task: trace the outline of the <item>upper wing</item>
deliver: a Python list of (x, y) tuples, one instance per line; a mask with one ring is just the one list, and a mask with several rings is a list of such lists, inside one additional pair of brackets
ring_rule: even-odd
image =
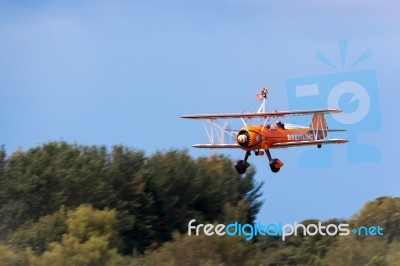
[(348, 142), (348, 140), (340, 139), (324, 139), (322, 140), (317, 140), (301, 141), (297, 141), (280, 143), (276, 143), (272, 145), (271, 149), (276, 148), (285, 148), (297, 146), (319, 145), (322, 144), (340, 144)]
[(181, 118), (196, 119), (207, 119), (230, 118), (262, 118), (273, 117), (294, 116), (314, 114), (318, 114), (339, 113), (343, 111), (336, 109), (318, 109), (316, 110), (309, 110), (287, 111), (265, 112), (260, 113), (254, 112), (256, 113), (234, 113), (212, 114), (201, 114), (187, 115), (181, 116)]

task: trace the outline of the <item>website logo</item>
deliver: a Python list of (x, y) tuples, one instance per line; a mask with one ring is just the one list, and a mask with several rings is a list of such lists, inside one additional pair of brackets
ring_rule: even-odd
[[(367, 143), (363, 143), (358, 139), (362, 134), (379, 131), (382, 128), (381, 121), (376, 73), (374, 69), (353, 70), (372, 56), (372, 51), (368, 49), (361, 53), (356, 60), (348, 64), (347, 59), (347, 53), (348, 39), (339, 40), (340, 64), (336, 64), (323, 53), (319, 51), (316, 55), (316, 59), (335, 71), (333, 73), (294, 78), (287, 81), (287, 89), (290, 109), (316, 109), (337, 108), (343, 110), (343, 113), (336, 115), (330, 115), (326, 117), (330, 129), (346, 129), (347, 138), (351, 141), (346, 144), (346, 161), (350, 163), (378, 163), (380, 160), (380, 151), (376, 148)], [(324, 149), (307, 151), (299, 157), (299, 165), (302, 167), (332, 167), (332, 146), (326, 145), (322, 148)]]
[(305, 236), (313, 236), (317, 235), (324, 236), (347, 236), (352, 233), (358, 236), (383, 236), (383, 228), (378, 225), (376, 226), (360, 226), (359, 228), (349, 229), (350, 225), (346, 223), (336, 224), (327, 224), (323, 225), (320, 221), (316, 224), (312, 224), (305, 225), (301, 223), (294, 222), (293, 224), (284, 224), (281, 222), (264, 225), (260, 222), (253, 224), (242, 224), (236, 221), (227, 225), (223, 224), (195, 224), (197, 220), (193, 219), (188, 222), (188, 235), (190, 236), (194, 235), (198, 237), (201, 233), (207, 236), (219, 235), (217, 236), (245, 236), (248, 242), (257, 236), (271, 236), (280, 237), (284, 242), (290, 236), (296, 236), (300, 235)]

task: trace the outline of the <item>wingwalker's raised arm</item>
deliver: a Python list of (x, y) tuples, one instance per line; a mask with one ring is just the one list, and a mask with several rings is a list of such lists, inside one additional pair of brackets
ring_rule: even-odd
[[(283, 165), (283, 162), (271, 156), (270, 149), (283, 148), (287, 148), (299, 146), (316, 146), (320, 149), (322, 145), (329, 144), (340, 144), (348, 142), (346, 139), (328, 139), (328, 132), (339, 132), (344, 130), (329, 130), (325, 118), (325, 114), (337, 114), (343, 111), (336, 109), (321, 109), (307, 110), (287, 111), (265, 112), (265, 106), (268, 93), (268, 89), (263, 88), (261, 92), (256, 94), (257, 98), (263, 102), (257, 112), (235, 113), (209, 114), (195, 114), (182, 116), (182, 118), (191, 119), (198, 119), (202, 120), (210, 143), (206, 144), (196, 144), (192, 147), (201, 148), (239, 148), (246, 151), (244, 160), (238, 160), (234, 165), (239, 174), (244, 174), (250, 165), (247, 161), (253, 150), (256, 156), (267, 155), (270, 167), (272, 172), (278, 172)], [(309, 126), (303, 126), (291, 124), (285, 124), (277, 119), (288, 116), (310, 116), (311, 122)], [(221, 119), (240, 119), (244, 122), (245, 126), (238, 130), (228, 129), (225, 123), (223, 127), (218, 121)], [(225, 134), (235, 139), (235, 142), (225, 143)], [(246, 121), (252, 123), (255, 118), (261, 119), (261, 124), (256, 124), (248, 125)], [(206, 125), (208, 121), (211, 129), (208, 130)], [(218, 143), (213, 142), (216, 134)]]

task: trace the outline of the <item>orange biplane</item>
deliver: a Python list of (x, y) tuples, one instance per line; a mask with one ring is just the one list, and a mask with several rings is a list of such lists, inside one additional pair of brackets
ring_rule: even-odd
[[(335, 114), (343, 111), (336, 109), (313, 110), (285, 111), (265, 112), (265, 107), (268, 90), (263, 88), (262, 92), (256, 96), (262, 103), (257, 112), (245, 113), (207, 114), (184, 115), (182, 118), (203, 120), (203, 123), (210, 142), (209, 144), (196, 144), (192, 147), (201, 148), (239, 148), (247, 151), (243, 160), (238, 160), (234, 166), (239, 174), (244, 174), (250, 165), (247, 161), (252, 151), (258, 156), (267, 155), (271, 171), (275, 173), (279, 171), (283, 164), (281, 160), (271, 157), (270, 149), (295, 147), (300, 146), (314, 145), (320, 148), (324, 144), (339, 144), (349, 142), (344, 139), (328, 139), (328, 132), (345, 131), (343, 130), (329, 130), (325, 118), (324, 114)], [(277, 119), (289, 116), (306, 116), (308, 115), (311, 119), (310, 125), (306, 127), (287, 123), (283, 123)], [(240, 130), (231, 130), (227, 128), (226, 124), (222, 125), (218, 120), (231, 118), (241, 119), (244, 125)], [(225, 143), (225, 134), (235, 138), (235, 143)], [(255, 125), (252, 119), (261, 119), (261, 123)], [(206, 122), (209, 122), (210, 127), (208, 128)], [(216, 137), (217, 142), (214, 141), (214, 134)]]

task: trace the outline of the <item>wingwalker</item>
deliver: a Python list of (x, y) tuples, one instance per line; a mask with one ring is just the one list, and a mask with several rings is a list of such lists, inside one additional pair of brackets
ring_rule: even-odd
[[(196, 144), (192, 147), (199, 148), (239, 148), (247, 151), (243, 160), (238, 160), (234, 166), (239, 174), (244, 174), (250, 165), (247, 161), (252, 151), (258, 156), (267, 155), (270, 167), (272, 172), (277, 173), (283, 165), (282, 161), (271, 156), (270, 149), (295, 147), (300, 146), (316, 145), (319, 149), (324, 144), (340, 144), (348, 142), (348, 140), (342, 139), (328, 139), (328, 132), (337, 132), (346, 130), (332, 130), (328, 128), (324, 114), (335, 114), (343, 111), (336, 109), (306, 110), (265, 112), (265, 109), (268, 90), (264, 87), (260, 93), (257, 93), (257, 97), (262, 103), (257, 112), (245, 113), (204, 114), (184, 115), (182, 118), (202, 120), (205, 129), (210, 142), (209, 144)], [(282, 123), (279, 119), (288, 116), (310, 116), (311, 121), (309, 126), (302, 126), (286, 123)], [(244, 125), (240, 130), (232, 130), (227, 128), (226, 123), (223, 125), (218, 121), (222, 119), (241, 119)], [(225, 143), (225, 135), (235, 138), (236, 143)], [(254, 125), (253, 119), (262, 121), (258, 125)], [(214, 135), (216, 135), (216, 141), (214, 141)], [(207, 128), (207, 121), (209, 125)]]

